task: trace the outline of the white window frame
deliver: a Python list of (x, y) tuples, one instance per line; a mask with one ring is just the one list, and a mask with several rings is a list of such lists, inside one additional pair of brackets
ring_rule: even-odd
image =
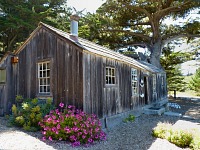
[(156, 85), (157, 81), (156, 78), (156, 74), (153, 74), (153, 93), (156, 93)]
[(107, 66), (105, 70), (106, 74), (105, 72), (105, 84), (108, 85), (115, 85), (116, 83), (116, 69), (113, 67)]
[(6, 83), (6, 69), (0, 69), (0, 84), (2, 84)]
[(131, 68), (131, 83), (132, 91), (132, 95), (134, 95), (138, 94), (138, 70), (134, 68)]
[(38, 90), (39, 94), (50, 94), (50, 61), (46, 61), (44, 62), (39, 62), (38, 65)]

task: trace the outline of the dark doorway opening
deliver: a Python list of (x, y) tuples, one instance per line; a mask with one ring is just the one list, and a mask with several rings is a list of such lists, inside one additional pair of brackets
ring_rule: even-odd
[(148, 83), (147, 78), (149, 77), (144, 77), (144, 92), (145, 104), (148, 104), (148, 88), (147, 81)]

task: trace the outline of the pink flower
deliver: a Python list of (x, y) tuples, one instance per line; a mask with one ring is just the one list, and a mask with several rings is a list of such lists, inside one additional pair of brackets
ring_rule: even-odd
[(52, 115), (52, 118), (55, 119), (56, 119), (56, 116)]
[(69, 127), (65, 127), (64, 130), (68, 132), (66, 133), (70, 133), (70, 128)]
[(68, 107), (69, 109), (73, 107), (74, 106), (70, 105)]
[(47, 139), (44, 137), (42, 137), (42, 140), (45, 141)]
[(70, 136), (71, 141), (76, 141), (78, 139), (73, 135)]
[(82, 137), (84, 140), (86, 136), (84, 135), (82, 135)]
[(58, 131), (60, 128), (60, 124), (58, 124), (57, 127)]
[(42, 134), (45, 135), (46, 135), (46, 131), (43, 131)]
[(89, 143), (92, 143), (93, 141), (92, 137), (91, 139), (90, 137), (88, 140)]
[(95, 130), (97, 133), (99, 130), (98, 126)]
[(59, 105), (62, 109), (64, 107), (64, 103), (61, 102)]
[(61, 139), (63, 138), (59, 138), (59, 141), (63, 140)]
[(52, 137), (50, 136), (49, 135), (49, 140), (52, 141)]

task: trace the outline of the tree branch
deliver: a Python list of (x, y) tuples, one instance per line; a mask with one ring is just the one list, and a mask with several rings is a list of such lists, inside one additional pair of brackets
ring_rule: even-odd
[(179, 6), (174, 6), (170, 7), (170, 6), (172, 2), (172, 0), (169, 0), (166, 5), (167, 6), (169, 6), (165, 8), (164, 6), (164, 9), (160, 10), (155, 13), (155, 17), (159, 19), (159, 21), (162, 17), (167, 15), (171, 13), (172, 12), (178, 12), (186, 9), (185, 5), (186, 6), (190, 6), (188, 5), (192, 2), (191, 1), (187, 1), (181, 5)]
[(131, 32), (130, 30), (126, 30), (112, 29), (108, 30), (110, 29), (106, 30), (102, 30), (104, 33), (104, 31), (109, 32), (119, 32), (124, 33), (135, 36), (145, 39), (148, 41), (152, 40), (151, 39), (150, 37), (141, 33), (137, 33)]
[(135, 6), (127, 4), (124, 4), (126, 7), (137, 12), (141, 12), (145, 14), (150, 20), (151, 16), (151, 15), (147, 10), (140, 7)]
[(200, 37), (200, 35), (198, 34), (190, 34), (186, 33), (184, 34), (180, 33), (176, 33), (178, 34), (170, 35), (163, 37), (163, 45), (164, 45), (170, 42), (179, 38), (187, 37), (188, 38), (196, 37)]
[(119, 24), (121, 26), (133, 26), (146, 25), (151, 25), (151, 23), (149, 22), (138, 22), (140, 23), (132, 24), (129, 23)]

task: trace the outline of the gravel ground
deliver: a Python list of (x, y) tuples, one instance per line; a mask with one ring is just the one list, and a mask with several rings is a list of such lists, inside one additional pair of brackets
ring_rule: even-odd
[[(98, 142), (93, 145), (89, 147), (82, 147), (72, 148), (70, 144), (63, 141), (59, 142), (53, 141), (54, 142), (46, 141), (41, 141), (41, 132), (26, 132), (22, 130), (15, 128), (10, 128), (6, 127), (6, 121), (4, 118), (0, 118), (0, 149), (17, 150), (51, 150), (55, 149), (62, 150), (62, 149), (69, 150), (75, 149), (76, 150), (149, 150), (180, 150), (182, 149), (170, 143), (167, 140), (159, 139), (152, 137), (151, 134), (152, 129), (160, 122), (168, 122), (174, 124), (178, 124), (182, 126), (184, 122), (190, 123), (190, 127), (194, 124), (196, 125), (194, 122), (200, 123), (200, 117), (199, 112), (195, 113), (195, 109), (199, 109), (200, 105), (198, 101), (190, 103), (182, 100), (183, 101), (174, 100), (170, 100), (170, 102), (179, 102), (181, 109), (177, 111), (180, 111), (197, 119), (195, 120), (190, 120), (186, 121), (182, 118), (162, 115), (163, 116), (149, 115), (141, 115), (140, 117), (136, 118), (135, 122), (123, 123), (123, 122), (117, 126), (116, 126), (111, 129), (104, 129), (107, 134), (107, 141)], [(182, 121), (181, 124), (177, 122)]]

